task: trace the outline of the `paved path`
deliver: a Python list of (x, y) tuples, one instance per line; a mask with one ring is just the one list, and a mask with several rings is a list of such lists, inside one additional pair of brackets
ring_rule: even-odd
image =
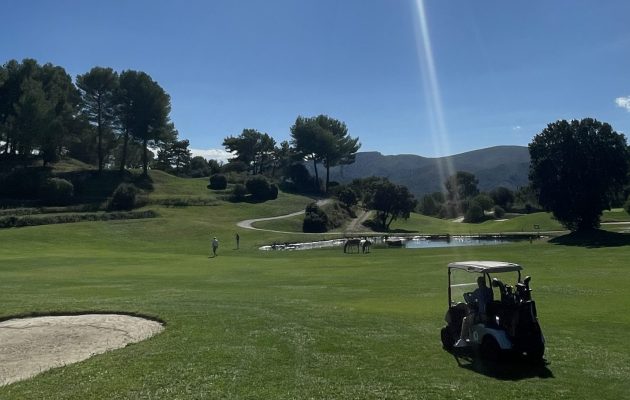
[[(242, 228), (276, 233), (291, 234), (298, 234), (313, 235), (311, 234), (321, 235), (321, 233), (290, 232), (258, 228), (254, 227), (253, 224), (257, 222), (288, 218), (303, 214), (305, 210), (303, 210), (292, 213), (279, 216), (244, 220), (237, 223), (237, 226)], [(370, 217), (372, 211), (367, 211), (361, 210), (358, 214), (348, 225), (344, 232), (330, 232), (333, 234), (344, 234), (348, 233), (361, 234), (372, 234), (375, 232), (363, 232), (360, 230), (362, 227), (362, 223)], [(317, 200), (317, 205), (320, 207), (331, 202), (331, 199)]]
[[(296, 212), (284, 215), (273, 217), (260, 218), (254, 219), (244, 220), (237, 223), (237, 226), (242, 228), (263, 231), (278, 233), (285, 233), (290, 234), (301, 233), (303, 232), (289, 232), (257, 228), (251, 225), (256, 222), (288, 218), (299, 215), (304, 214), (305, 210), (301, 210)], [(316, 202), (318, 206), (322, 206), (331, 202), (333, 200), (327, 199), (323, 199)]]

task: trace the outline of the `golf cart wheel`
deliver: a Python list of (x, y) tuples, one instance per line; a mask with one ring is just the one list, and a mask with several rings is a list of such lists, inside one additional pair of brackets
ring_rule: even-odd
[(526, 356), (529, 361), (532, 362), (539, 362), (543, 360), (544, 350), (544, 346), (545, 345), (541, 344), (530, 349), (526, 352)]
[(483, 358), (490, 361), (499, 361), (501, 358), (501, 349), (495, 338), (490, 335), (486, 335), (483, 339), (480, 348), (480, 353)]
[(441, 339), (443, 346), (444, 350), (451, 351), (453, 348), (455, 341), (451, 334), (450, 333), (448, 327), (443, 327), (441, 330)]

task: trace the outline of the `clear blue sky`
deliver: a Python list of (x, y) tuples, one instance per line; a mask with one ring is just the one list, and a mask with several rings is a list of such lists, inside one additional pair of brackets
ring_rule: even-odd
[[(28, 57), (63, 66), (73, 78), (95, 66), (109, 66), (119, 71), (133, 69), (148, 72), (172, 97), (172, 118), (182, 137), (190, 140), (193, 149), (217, 149), (227, 135), (237, 135), (245, 128), (254, 128), (272, 135), (278, 142), (289, 138), (289, 128), (298, 115), (310, 116), (324, 113), (346, 122), (351, 136), (359, 136), (363, 151), (377, 150), (385, 154), (411, 153), (426, 156), (448, 155), (495, 145), (525, 145), (550, 121), (590, 116), (611, 123), (616, 130), (630, 135), (630, 1), (532, 0), (525, 1), (485, 0), (425, 0), (424, 12), (431, 53), (423, 46), (421, 2), (413, 0), (235, 0), (167, 1), (163, 0), (59, 1), (2, 0), (3, 21), (0, 25), (0, 62)], [(441, 111), (443, 125), (435, 124), (435, 111)], [(435, 74), (429, 71), (431, 54)]]

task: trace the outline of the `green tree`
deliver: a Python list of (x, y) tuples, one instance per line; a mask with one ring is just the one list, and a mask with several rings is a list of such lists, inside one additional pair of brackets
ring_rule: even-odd
[(460, 201), (474, 197), (479, 193), (478, 185), (478, 181), (474, 174), (463, 171), (457, 171), (455, 174), (448, 178), (445, 184), (448, 200)]
[(348, 130), (344, 122), (335, 119), (324, 115), (320, 115), (315, 117), (317, 124), (325, 131), (325, 137), (332, 136), (332, 144), (328, 146), (328, 138), (323, 145), (324, 152), (322, 155), (322, 161), (326, 170), (326, 192), (328, 192), (330, 180), (329, 181), (330, 168), (335, 166), (352, 164), (355, 160), (356, 154), (360, 147), (359, 138), (353, 138), (348, 135)]
[(233, 136), (226, 137), (223, 142), (223, 146), (230, 152), (237, 155), (229, 161), (239, 161), (245, 163), (250, 169), (252, 174), (263, 173), (265, 168), (270, 164), (274, 150), (275, 140), (266, 133), (262, 133), (254, 129), (244, 129), (241, 134), (235, 137)]
[(407, 219), (416, 206), (417, 202), (406, 186), (396, 185), (390, 182), (386, 179), (382, 179), (373, 184), (367, 196), (366, 207), (377, 211), (376, 217), (378, 225), (388, 231), (392, 222), (399, 218)]
[(296, 160), (296, 156), (294, 151), (291, 147), (288, 141), (282, 141), (279, 146), (274, 147), (273, 154), (272, 156), (273, 160), (272, 176), (276, 176), (277, 171), (280, 171), (280, 175), (288, 175), (288, 170), (292, 163)]
[(484, 221), (485, 215), (483, 208), (480, 204), (473, 200), (465, 213), (464, 222), (469, 223), (478, 223)]
[(348, 209), (354, 206), (358, 203), (358, 197), (355, 191), (350, 187), (346, 186), (339, 190), (336, 196), (341, 203)]
[(505, 209), (509, 209), (514, 201), (514, 193), (509, 189), (505, 187), (500, 186), (491, 190), (489, 194), (495, 204)]
[(560, 120), (550, 124), (541, 132), (535, 136), (529, 146), (531, 160), (529, 176), (533, 187), (538, 195), (540, 204), (547, 210), (552, 212), (555, 218), (571, 231), (590, 229), (598, 227), (603, 210), (610, 208), (611, 201), (627, 180), (630, 156), (625, 136), (614, 131), (610, 125), (590, 118), (572, 121)]
[(432, 216), (436, 215), (439, 211), (440, 206), (435, 200), (434, 196), (427, 194), (422, 197), (420, 203), (420, 210), (423, 215)]
[(69, 76), (62, 67), (55, 66), (49, 63), (41, 66), (33, 59), (24, 59), (21, 64), (13, 59), (2, 67), (2, 85), (0, 85), (0, 139), (5, 141), (4, 154), (18, 155), (26, 163), (31, 157), (34, 149), (45, 164), (56, 160), (64, 147), (71, 142), (72, 129), (76, 115), (78, 94)]
[(139, 71), (127, 70), (120, 73), (121, 102), (121, 122), (124, 127), (125, 134), (123, 155), (123, 164), (125, 160), (129, 134), (143, 146), (142, 160), (143, 174), (147, 174), (148, 166), (149, 144), (156, 145), (162, 141), (173, 140), (174, 127), (169, 122), (169, 115), (171, 107), (169, 95), (164, 91), (162, 87), (147, 74)]
[(357, 152), (360, 147), (359, 139), (350, 137), (345, 123), (325, 115), (320, 115), (308, 118), (299, 116), (291, 129), (292, 143), (296, 151), (303, 159), (313, 161), (315, 176), (315, 183), (317, 190), (319, 185), (319, 176), (317, 168), (317, 163), (322, 162), (326, 170), (325, 190), (328, 191), (329, 183), (330, 168), (339, 165), (345, 165), (353, 163)]
[(188, 148), (189, 144), (189, 140), (186, 139), (182, 140), (167, 141), (162, 143), (157, 153), (157, 164), (158, 168), (168, 171), (173, 171), (177, 174), (183, 173), (189, 170), (191, 165), (191, 153)]
[(477, 204), (481, 207), (483, 211), (487, 211), (491, 210), (494, 205), (494, 203), (491, 197), (484, 193), (480, 193), (472, 199), (473, 202)]
[(191, 158), (190, 163), (190, 176), (195, 177), (206, 177), (213, 173), (217, 173), (220, 169), (217, 164), (216, 170), (212, 170), (208, 162), (204, 157), (200, 156), (196, 156)]
[(81, 107), (82, 111), (87, 117), (90, 122), (96, 126), (97, 136), (97, 144), (98, 166), (99, 172), (103, 171), (104, 160), (106, 156), (104, 141), (107, 134), (109, 143), (113, 142), (113, 136), (112, 131), (115, 120), (117, 108), (116, 97), (119, 84), (119, 78), (117, 73), (110, 68), (98, 67), (94, 67), (88, 72), (82, 75), (78, 75), (76, 81), (81, 94), (82, 103)]
[(291, 132), (291, 143), (297, 154), (304, 160), (313, 161), (314, 174), (314, 187), (316, 192), (320, 191), (320, 185), (317, 164), (323, 160), (326, 153), (332, 151), (334, 141), (331, 133), (323, 129), (317, 122), (316, 118), (309, 118), (298, 116), (294, 125), (290, 128)]

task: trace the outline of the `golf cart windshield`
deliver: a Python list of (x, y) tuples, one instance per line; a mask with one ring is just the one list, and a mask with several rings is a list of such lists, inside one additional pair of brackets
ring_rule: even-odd
[(492, 261), (469, 261), (452, 263), (448, 265), (449, 275), (449, 306), (453, 306), (459, 303), (465, 302), (464, 294), (472, 292), (478, 288), (477, 279), (483, 276), (487, 287), (492, 288), (495, 300), (501, 297), (498, 289), (492, 285), (492, 281), (495, 277), (503, 283), (513, 285), (521, 280), (520, 271), (522, 268), (517, 264)]

